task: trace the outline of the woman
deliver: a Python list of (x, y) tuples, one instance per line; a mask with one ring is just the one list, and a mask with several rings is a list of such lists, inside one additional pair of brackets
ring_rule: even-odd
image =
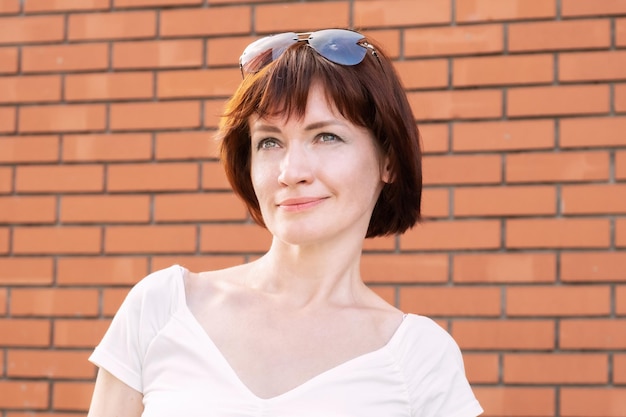
[(333, 29), (303, 34), (288, 33), (258, 40), (245, 50), (240, 65), (245, 79), (230, 101), (220, 129), (223, 163), (234, 190), (246, 203), (253, 219), (272, 233), (274, 239), (267, 254), (252, 262), (224, 270), (193, 273), (177, 265), (150, 275), (133, 288), (90, 360), (100, 366), (89, 416), (191, 416), (444, 417), (475, 417), (482, 412), (467, 382), (459, 349), (450, 336), (428, 318), (401, 312), (378, 297), (361, 280), (359, 266), (364, 238), (404, 232), (420, 219), (421, 169), (418, 133), (406, 97), (388, 58), (370, 41), (356, 32)]

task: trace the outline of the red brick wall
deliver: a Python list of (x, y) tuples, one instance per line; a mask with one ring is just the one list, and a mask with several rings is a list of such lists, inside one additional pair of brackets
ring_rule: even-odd
[(363, 277), (384, 297), (406, 311), (433, 316), (452, 333), (464, 351), (467, 373), (488, 416), (626, 417), (626, 1), (620, 0), (411, 0), (293, 1), (195, 0), (0, 0), (0, 417), (85, 415), (96, 370), (86, 360), (131, 285), (150, 271), (178, 262), (196, 270), (235, 265), (264, 251), (269, 235), (251, 223), (242, 206), (228, 189), (211, 140), (221, 106), (240, 80), (237, 59), (244, 46), (258, 35), (278, 31), (354, 26), (383, 43), (395, 59), (423, 134), (425, 187), (424, 208), (428, 221), (403, 236), (367, 241)]

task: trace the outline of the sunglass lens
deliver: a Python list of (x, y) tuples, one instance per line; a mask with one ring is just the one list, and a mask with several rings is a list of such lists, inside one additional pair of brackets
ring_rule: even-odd
[(292, 32), (288, 32), (277, 35), (269, 36), (258, 40), (250, 44), (244, 51), (240, 58), (240, 66), (245, 73), (254, 73), (258, 71), (281, 55), (288, 47), (297, 42), (297, 35)]
[(308, 41), (311, 46), (323, 56), (330, 61), (343, 65), (356, 65), (362, 61), (367, 51), (368, 50), (357, 43), (365, 37), (357, 32), (339, 29), (328, 29), (315, 32), (309, 37)]

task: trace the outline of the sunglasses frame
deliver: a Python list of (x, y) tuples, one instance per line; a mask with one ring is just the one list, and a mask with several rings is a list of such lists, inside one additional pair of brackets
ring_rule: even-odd
[[(382, 67), (376, 48), (367, 41), (365, 36), (355, 31), (344, 29), (324, 29), (319, 31), (298, 33), (294, 32), (288, 32), (267, 36), (254, 41), (245, 48), (239, 60), (240, 68), (243, 78), (247, 74), (252, 74), (257, 72), (280, 57), (289, 47), (299, 42), (305, 42), (320, 55), (331, 62), (341, 65), (351, 66), (361, 63), (368, 51), (374, 56)], [(270, 61), (252, 71), (246, 69), (247, 65), (268, 52), (273, 53)], [(354, 45), (362, 49), (348, 50), (352, 45), (353, 40)], [(339, 51), (338, 46), (344, 49)]]

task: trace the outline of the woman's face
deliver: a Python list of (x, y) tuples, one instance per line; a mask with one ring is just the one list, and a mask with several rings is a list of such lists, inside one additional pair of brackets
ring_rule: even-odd
[(289, 244), (315, 244), (349, 233), (361, 239), (365, 236), (373, 209), (388, 174), (384, 168), (387, 164), (377, 147), (371, 132), (346, 120), (327, 102), (322, 85), (314, 84), (308, 96), (306, 111), (302, 118), (284, 118), (280, 117), (262, 118), (254, 116), (249, 120), (251, 140), (251, 179), (266, 226), (275, 237)]

